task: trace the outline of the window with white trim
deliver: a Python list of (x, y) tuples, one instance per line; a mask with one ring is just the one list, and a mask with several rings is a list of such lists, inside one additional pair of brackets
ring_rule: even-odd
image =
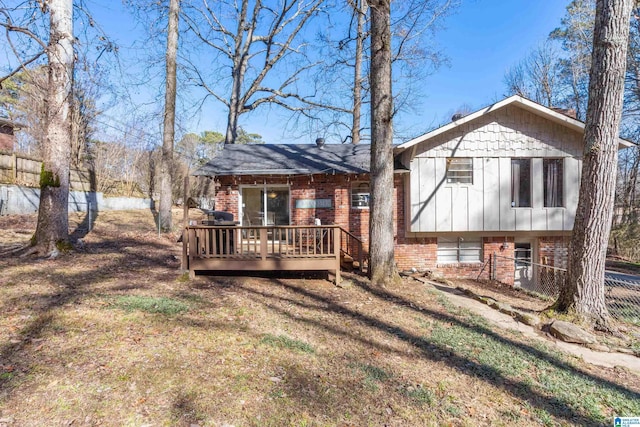
[(365, 182), (360, 182), (352, 184), (351, 195), (351, 208), (368, 208), (370, 204), (370, 190), (369, 183)]
[(482, 262), (482, 237), (438, 237), (437, 242), (437, 263), (471, 263)]
[(446, 158), (446, 177), (447, 183), (473, 184), (473, 158)]

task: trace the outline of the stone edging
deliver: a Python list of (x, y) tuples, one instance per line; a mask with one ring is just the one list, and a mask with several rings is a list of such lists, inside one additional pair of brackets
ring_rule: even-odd
[[(595, 338), (582, 342), (576, 340), (556, 331), (553, 324), (564, 324), (569, 323), (556, 320), (553, 320), (549, 323), (543, 324), (538, 316), (517, 310), (513, 308), (508, 304), (496, 300), (490, 297), (485, 297), (477, 294), (469, 289), (459, 286), (455, 286), (455, 289), (474, 299), (495, 309), (502, 313), (513, 317), (520, 322), (540, 330), (545, 330), (555, 338), (567, 342), (583, 345), (592, 350), (602, 352), (615, 352), (637, 356), (633, 350), (623, 347), (618, 347), (612, 348), (598, 342)], [(579, 329), (577, 325), (571, 324), (574, 327)]]
[(475, 294), (473, 291), (456, 285), (456, 289), (462, 292), (466, 295), (493, 308), (502, 313), (513, 317), (518, 321), (524, 324), (531, 326), (535, 328), (539, 328), (541, 324), (540, 318), (535, 315), (517, 310), (512, 307), (508, 304), (498, 301), (490, 297), (486, 297)]

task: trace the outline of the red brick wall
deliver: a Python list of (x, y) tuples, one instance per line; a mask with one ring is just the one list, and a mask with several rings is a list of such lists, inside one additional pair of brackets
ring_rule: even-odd
[[(220, 186), (216, 194), (216, 204), (215, 209), (233, 213), (236, 220), (240, 220), (238, 211), (239, 205), (240, 187), (244, 185), (260, 185), (266, 182), (266, 186), (279, 185), (290, 187), (290, 219), (291, 225), (313, 225), (315, 218), (319, 218), (322, 224), (337, 224), (365, 241), (368, 240), (369, 208), (352, 209), (350, 205), (350, 195), (352, 182), (368, 182), (368, 175), (312, 175), (314, 176), (278, 177), (252, 177), (244, 176), (219, 178)], [(331, 208), (296, 208), (296, 201), (302, 199), (332, 199)]]
[(15, 136), (14, 138), (13, 133), (8, 133), (3, 130), (7, 128), (0, 127), (0, 150), (5, 151), (13, 151), (14, 147), (14, 142)]
[[(492, 267), (482, 274), (481, 279), (494, 279), (502, 283), (514, 285), (515, 265), (513, 260), (514, 256), (514, 238), (502, 236), (500, 237), (484, 237), (484, 256), (485, 260), (491, 257)], [(491, 277), (491, 272), (495, 270), (495, 277)], [(495, 253), (496, 257), (492, 258)]]
[(569, 238), (564, 236), (547, 236), (545, 237), (540, 237), (538, 241), (538, 246), (539, 250), (538, 257), (538, 263), (561, 268), (566, 268)]
[[(496, 252), (498, 265), (497, 278), (505, 283), (512, 284), (515, 272), (512, 258), (514, 254), (513, 237), (483, 237), (483, 261), (479, 263), (451, 263), (443, 264), (437, 262), (437, 237), (411, 238), (405, 239), (405, 243), (396, 245), (396, 260), (400, 270), (408, 270), (412, 268), (419, 270), (428, 270), (450, 278), (470, 278), (487, 280), (491, 278), (491, 268), (492, 256)], [(508, 261), (499, 257), (509, 257)], [(504, 245), (506, 239), (507, 245)]]

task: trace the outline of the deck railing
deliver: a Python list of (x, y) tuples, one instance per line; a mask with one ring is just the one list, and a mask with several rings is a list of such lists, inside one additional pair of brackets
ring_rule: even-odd
[(183, 235), (183, 266), (194, 275), (196, 271), (215, 270), (231, 271), (236, 270), (328, 270), (334, 273), (339, 282), (341, 234), (338, 226), (209, 226), (198, 225), (185, 227)]
[(361, 273), (363, 273), (365, 268), (364, 266), (365, 260), (368, 266), (368, 256), (365, 252), (363, 242), (358, 237), (344, 229), (340, 228), (341, 238), (341, 251), (355, 262), (357, 262), (355, 268)]

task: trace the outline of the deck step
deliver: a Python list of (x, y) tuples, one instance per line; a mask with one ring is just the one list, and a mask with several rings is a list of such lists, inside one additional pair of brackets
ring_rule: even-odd
[(353, 271), (354, 269), (354, 259), (350, 256), (346, 254), (342, 253), (340, 259), (340, 263), (341, 269), (345, 270), (346, 271)]

